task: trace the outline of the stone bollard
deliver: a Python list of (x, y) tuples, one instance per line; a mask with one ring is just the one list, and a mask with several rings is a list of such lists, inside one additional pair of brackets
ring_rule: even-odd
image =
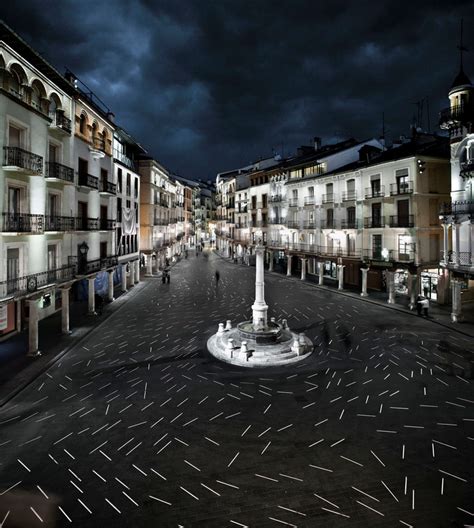
[(304, 345), (306, 344), (305, 335), (304, 333), (300, 333), (298, 339), (298, 340), (300, 344), (300, 345)]
[(248, 350), (247, 343), (247, 341), (242, 341), (241, 344), (240, 352), (243, 354), (247, 354)]
[(301, 353), (301, 345), (297, 336), (295, 334), (293, 343), (291, 347), (291, 351), (295, 353), (299, 356)]
[(229, 339), (228, 340), (226, 346), (226, 351), (230, 353), (230, 357), (233, 358), (233, 354), (234, 348), (233, 339), (231, 338)]
[(287, 319), (283, 319), (282, 322), (282, 328), (286, 330), (289, 329), (288, 322), (287, 324)]
[(232, 327), (231, 320), (227, 320), (226, 323), (225, 330), (229, 330), (233, 328)]
[(216, 333), (220, 334), (224, 332), (224, 323), (219, 323), (218, 330), (218, 332)]
[(271, 323), (276, 323), (276, 318), (275, 317), (271, 317), (270, 319)]

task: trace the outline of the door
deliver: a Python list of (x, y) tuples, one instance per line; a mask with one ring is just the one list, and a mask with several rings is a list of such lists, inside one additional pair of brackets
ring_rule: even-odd
[(51, 163), (55, 163), (59, 161), (58, 158), (58, 148), (56, 145), (49, 143), (49, 149), (48, 153), (49, 157), (49, 162)]
[(382, 227), (381, 222), (381, 204), (379, 203), (375, 203), (373, 204), (372, 205), (372, 227)]
[(21, 129), (10, 124), (9, 127), (9, 146), (12, 147), (21, 147), (22, 145), (22, 131)]
[(107, 230), (107, 225), (108, 223), (107, 218), (108, 210), (107, 206), (101, 205), (100, 208), (100, 220), (101, 226), (100, 226), (102, 230)]
[(375, 180), (371, 180), (371, 185), (372, 197), (375, 197), (380, 196), (381, 188), (381, 186), (380, 179), (373, 179)]
[(18, 290), (19, 266), (19, 251), (18, 247), (13, 249), (7, 249), (7, 293), (11, 293)]
[(381, 259), (382, 255), (382, 235), (376, 234), (378, 235), (372, 235), (372, 258), (377, 259)]
[(87, 202), (83, 202), (79, 201), (78, 204), (78, 228), (81, 230), (87, 230), (88, 207), (88, 206)]
[(57, 247), (54, 243), (54, 245), (48, 245), (48, 282), (50, 283), (56, 281), (57, 258)]
[(397, 216), (398, 214), (397, 223), (398, 227), (409, 227), (409, 200), (399, 200), (397, 203)]
[(6, 231), (16, 231), (21, 232), (23, 224), (23, 218), (20, 213), (21, 207), (21, 192), (20, 188), (14, 187), (8, 187), (8, 211), (7, 216), (5, 220), (5, 225)]

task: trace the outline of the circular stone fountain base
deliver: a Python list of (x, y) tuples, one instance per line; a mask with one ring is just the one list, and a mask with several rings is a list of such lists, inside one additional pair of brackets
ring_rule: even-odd
[(313, 345), (310, 339), (302, 334), (297, 334), (277, 323), (269, 323), (264, 330), (254, 330), (251, 322), (242, 322), (235, 328), (219, 331), (208, 339), (207, 344), (208, 351), (219, 360), (235, 365), (247, 367), (265, 367), (282, 365), (297, 362), (303, 360), (313, 352)]

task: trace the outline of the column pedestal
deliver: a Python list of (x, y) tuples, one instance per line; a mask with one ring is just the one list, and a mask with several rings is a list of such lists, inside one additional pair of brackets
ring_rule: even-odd
[(287, 264), (287, 276), (291, 276), (292, 272), (291, 273), (292, 261), (292, 256), (290, 255), (288, 255)]
[(388, 304), (395, 304), (395, 289), (394, 272), (391, 272), (387, 271), (386, 274), (387, 285), (389, 297), (388, 298)]
[(148, 276), (152, 276), (153, 274), (153, 258), (151, 254), (146, 256), (146, 275)]
[(114, 271), (108, 271), (108, 301), (110, 302), (114, 301), (114, 284), (113, 279)]
[(302, 258), (301, 261), (302, 266), (301, 267), (301, 279), (302, 281), (306, 280), (306, 266), (307, 260), (306, 258)]
[(321, 287), (324, 283), (324, 276), (323, 278), (324, 272), (324, 266), (323, 262), (320, 261), (318, 264), (319, 268), (318, 269), (319, 278), (318, 279), (318, 283)]
[(344, 270), (345, 266), (343, 265), (337, 265), (338, 281), (338, 290), (343, 290), (344, 280)]
[(122, 292), (126, 292), (127, 290), (127, 275), (126, 264), (121, 264), (121, 286)]
[(410, 272), (409, 276), (410, 298), (410, 302), (409, 306), (410, 310), (414, 310), (416, 307), (416, 301), (418, 289), (417, 284), (417, 275), (415, 274), (411, 274)]
[(370, 268), (361, 268), (362, 276), (362, 290), (360, 294), (363, 297), (368, 297), (367, 288), (367, 277), (369, 269)]
[(61, 328), (63, 334), (70, 334), (70, 325), (69, 302), (69, 296), (70, 288), (62, 288), (61, 291), (61, 301), (62, 305), (61, 312)]
[(28, 357), (36, 357), (42, 354), (38, 351), (38, 324), (39, 318), (37, 300), (29, 300), (28, 303), (29, 307), (28, 340)]
[(138, 284), (140, 281), (140, 261), (138, 260), (136, 261), (135, 262), (135, 284)]
[(273, 259), (273, 251), (270, 251), (269, 254), (269, 271), (273, 271), (274, 264)]
[(95, 277), (91, 278), (88, 278), (88, 314), (91, 315), (96, 315), (95, 308), (95, 287), (94, 283), (95, 281)]

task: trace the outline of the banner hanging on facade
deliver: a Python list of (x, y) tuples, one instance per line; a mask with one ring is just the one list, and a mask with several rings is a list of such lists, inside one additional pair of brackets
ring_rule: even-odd
[(122, 208), (122, 230), (124, 235), (134, 235), (137, 233), (136, 224), (136, 214), (135, 209), (127, 208)]

